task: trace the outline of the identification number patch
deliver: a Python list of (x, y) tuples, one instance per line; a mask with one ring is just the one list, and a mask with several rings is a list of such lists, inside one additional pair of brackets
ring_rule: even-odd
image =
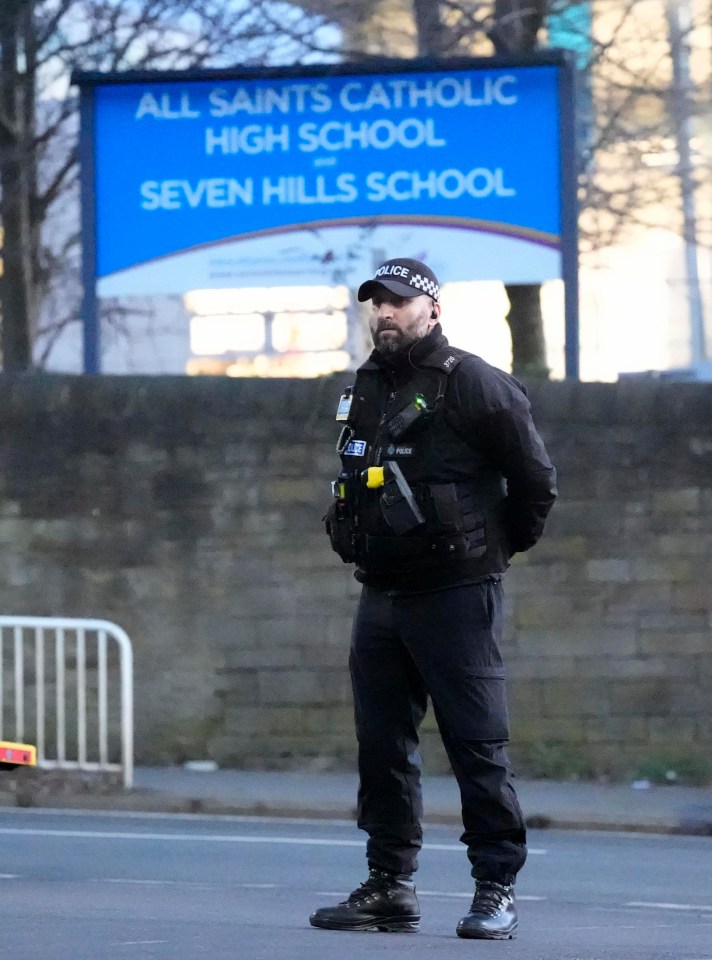
[(343, 451), (345, 455), (360, 457), (366, 455), (367, 442), (362, 440), (351, 440)]
[(347, 420), (349, 415), (353, 397), (352, 398), (351, 388), (348, 388), (340, 398), (335, 419), (342, 422)]

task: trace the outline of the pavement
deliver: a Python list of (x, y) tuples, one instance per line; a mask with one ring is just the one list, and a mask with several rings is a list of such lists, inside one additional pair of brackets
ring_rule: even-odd
[[(123, 789), (117, 775), (102, 776), (24, 767), (0, 774), (0, 806), (182, 813), (195, 813), (355, 820), (356, 774), (348, 772), (238, 770), (232, 769), (199, 769), (207, 764), (135, 768), (133, 788)], [(515, 785), (530, 828), (609, 830), (712, 836), (712, 786), (697, 787), (675, 784), (655, 785), (642, 780), (631, 783), (610, 783), (516, 779)], [(456, 782), (452, 776), (430, 776), (422, 778), (426, 822), (460, 824), (460, 805)]]

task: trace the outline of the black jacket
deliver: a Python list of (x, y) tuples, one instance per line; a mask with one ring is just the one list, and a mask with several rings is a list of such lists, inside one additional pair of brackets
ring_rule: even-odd
[[(503, 573), (513, 552), (528, 550), (539, 538), (556, 495), (555, 472), (531, 418), (530, 406), (523, 385), (475, 355), (450, 347), (439, 326), (404, 353), (382, 354), (375, 350), (357, 372), (346, 434), (353, 442), (342, 451), (343, 472), (352, 478), (353, 547), (359, 581), (384, 589), (433, 589)], [(425, 522), (404, 534), (395, 534), (388, 522), (382, 503), (383, 490), (368, 490), (360, 478), (367, 467), (395, 460), (411, 489)], [(398, 439), (395, 415), (412, 407), (415, 396), (425, 409)]]

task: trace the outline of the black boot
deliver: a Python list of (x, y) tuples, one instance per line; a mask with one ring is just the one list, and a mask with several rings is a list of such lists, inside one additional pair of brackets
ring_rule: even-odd
[(310, 917), (310, 925), (333, 930), (368, 930), (409, 932), (419, 930), (420, 912), (413, 882), (409, 879), (400, 879), (395, 875), (382, 871), (371, 869), (367, 880), (344, 901), (336, 906), (319, 908)]
[(480, 939), (512, 939), (517, 928), (518, 920), (513, 886), (483, 880), (477, 882), (475, 895), (468, 915), (459, 921), (456, 931), (458, 937)]

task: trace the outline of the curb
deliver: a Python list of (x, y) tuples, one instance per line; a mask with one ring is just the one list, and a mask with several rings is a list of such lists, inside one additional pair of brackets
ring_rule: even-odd
[[(325, 807), (317, 808), (295, 805), (291, 806), (250, 801), (237, 803), (196, 796), (176, 796), (147, 791), (131, 791), (119, 793), (42, 796), (0, 790), (0, 809), (72, 810), (92, 812), (147, 813), (266, 817), (293, 819), (306, 819), (356, 821), (356, 810), (339, 807)], [(712, 836), (712, 811), (705, 811), (705, 816), (685, 816), (676, 822), (664, 821), (633, 822), (625, 820), (578, 819), (540, 814), (533, 814), (526, 818), (527, 828), (535, 830), (553, 830), (638, 833), (643, 834)], [(462, 827), (459, 813), (433, 812), (425, 817), (425, 823)]]

